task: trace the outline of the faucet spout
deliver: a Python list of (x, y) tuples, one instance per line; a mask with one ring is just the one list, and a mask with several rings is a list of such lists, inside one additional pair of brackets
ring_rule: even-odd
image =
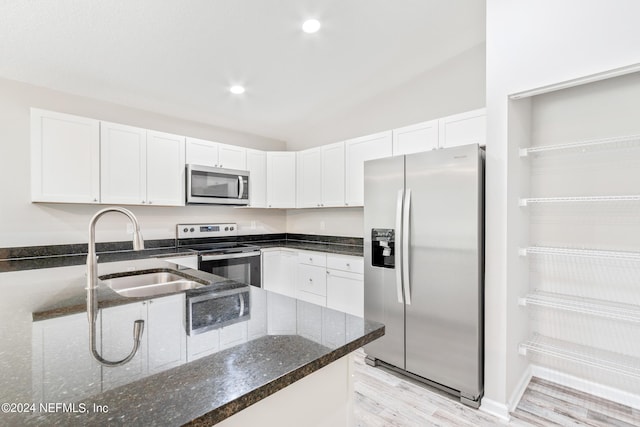
[(110, 207), (98, 211), (91, 219), (89, 225), (89, 232), (90, 236), (89, 240), (87, 260), (87, 313), (90, 326), (89, 331), (90, 337), (90, 351), (92, 355), (98, 362), (104, 366), (113, 367), (122, 365), (128, 362), (134, 357), (138, 350), (144, 329), (144, 320), (135, 320), (133, 332), (134, 344), (133, 348), (129, 355), (123, 359), (118, 361), (109, 361), (103, 358), (98, 352), (96, 346), (96, 326), (98, 309), (97, 296), (97, 287), (98, 283), (97, 274), (97, 260), (95, 238), (95, 226), (98, 219), (103, 215), (109, 212), (118, 212), (123, 214), (128, 217), (133, 226), (133, 250), (139, 250), (144, 249), (144, 242), (142, 237), (137, 219), (133, 213), (127, 209), (119, 207)]

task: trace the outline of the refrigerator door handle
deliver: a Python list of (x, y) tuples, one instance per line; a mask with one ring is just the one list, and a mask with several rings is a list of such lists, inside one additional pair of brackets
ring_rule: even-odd
[(402, 229), (403, 213), (404, 189), (400, 189), (397, 194), (396, 217), (396, 224), (395, 237), (396, 241), (395, 246), (395, 270), (396, 276), (397, 298), (399, 303), (403, 304), (402, 285), (402, 261), (403, 257), (402, 250)]
[(405, 304), (410, 305), (411, 301), (410, 270), (409, 262), (410, 262), (409, 250), (410, 246), (410, 221), (411, 199), (411, 189), (406, 189), (405, 191), (402, 226), (402, 257), (401, 261), (402, 265), (402, 274), (403, 278), (402, 282), (404, 291)]

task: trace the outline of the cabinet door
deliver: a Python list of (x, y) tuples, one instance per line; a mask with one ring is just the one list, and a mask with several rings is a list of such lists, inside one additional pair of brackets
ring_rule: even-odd
[(142, 204), (146, 202), (146, 129), (105, 122), (101, 122), (100, 127), (101, 142), (100, 146), (101, 182), (101, 202), (113, 204)]
[[(86, 312), (32, 323), (32, 331), (33, 401), (37, 403), (46, 402), (57, 402), (66, 403), (80, 400), (101, 392), (101, 367), (89, 352), (89, 327)], [(58, 386), (64, 383), (65, 387)]]
[(438, 148), (438, 119), (400, 128), (393, 130), (393, 156), (402, 155), (431, 150)]
[(188, 137), (186, 139), (186, 163), (191, 164), (202, 165), (212, 167), (217, 167), (219, 162), (218, 149), (218, 143), (210, 141)]
[(229, 169), (247, 170), (246, 160), (247, 148), (224, 144), (218, 144), (218, 151), (219, 167)]
[(267, 205), (271, 208), (295, 208), (296, 192), (296, 152), (267, 152)]
[(214, 353), (220, 350), (220, 330), (216, 329), (195, 335), (187, 336), (187, 360), (191, 361)]
[(101, 347), (101, 354), (103, 358), (114, 361), (123, 359), (129, 354), (133, 347), (133, 326), (135, 320), (145, 320), (145, 326), (139, 349), (133, 359), (124, 365), (117, 367), (104, 367), (102, 371), (103, 379), (103, 391), (110, 389), (132, 382), (145, 376), (147, 372), (147, 339), (149, 332), (149, 326), (147, 320), (147, 302), (137, 302), (129, 304), (101, 309), (102, 334)]
[(39, 202), (99, 203), (100, 199), (99, 121), (92, 119), (36, 109), (31, 109), (31, 201)]
[(247, 342), (248, 332), (248, 321), (244, 321), (238, 323), (227, 326), (220, 329), (220, 348), (221, 350), (225, 349)]
[(247, 149), (247, 168), (250, 172), (249, 185), (250, 207), (267, 207), (267, 187), (266, 156), (266, 152), (258, 150)]
[(171, 296), (149, 300), (147, 307), (147, 315), (148, 363), (149, 373), (154, 373), (180, 365), (186, 362), (186, 333), (184, 325), (185, 319), (185, 297), (183, 293)]
[(476, 143), (483, 146), (486, 145), (486, 108), (480, 109), (446, 117), (439, 120), (439, 146), (443, 148)]
[(185, 137), (153, 131), (148, 131), (147, 136), (147, 203), (156, 205), (183, 206), (185, 202)]
[(273, 292), (281, 293), (281, 294), (285, 292), (280, 278), (282, 274), (281, 258), (279, 250), (264, 250), (261, 255), (261, 261), (262, 287), (266, 290)]
[(323, 267), (314, 266), (303, 264), (299, 264), (298, 269), (298, 279), (296, 285), (296, 298), (307, 300), (300, 295), (304, 293), (309, 293), (324, 297), (326, 296), (326, 269)]
[(270, 250), (262, 252), (262, 282), (264, 289), (274, 292), (293, 297), (295, 296), (295, 281), (297, 266), (297, 253), (293, 251)]
[(327, 307), (350, 314), (363, 317), (364, 313), (364, 282), (362, 274), (349, 273), (337, 270), (327, 269)]
[(338, 143), (322, 146), (322, 197), (321, 204), (325, 207), (345, 206), (345, 150), (344, 142), (338, 142)]
[(315, 148), (297, 152), (297, 207), (301, 208), (316, 207), (321, 207), (322, 198), (322, 152), (321, 148)]
[(387, 131), (381, 133), (352, 139), (345, 142), (346, 182), (345, 204), (349, 206), (362, 206), (364, 197), (364, 161), (392, 156), (392, 131)]

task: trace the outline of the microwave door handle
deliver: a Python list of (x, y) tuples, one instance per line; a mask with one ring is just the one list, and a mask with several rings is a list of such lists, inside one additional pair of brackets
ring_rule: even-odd
[(244, 193), (244, 184), (243, 177), (238, 175), (239, 189), (238, 199), (241, 199)]

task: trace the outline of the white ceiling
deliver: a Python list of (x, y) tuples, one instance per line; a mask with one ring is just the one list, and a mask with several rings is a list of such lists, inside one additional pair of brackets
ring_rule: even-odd
[[(484, 41), (485, 37), (485, 2), (480, 0), (79, 0), (27, 1), (23, 0), (0, 0), (0, 76), (62, 91), (219, 126), (285, 140), (338, 111), (354, 107), (377, 94), (407, 81), (451, 57)], [(304, 34), (299, 27), (308, 17), (320, 19), (323, 28), (316, 34)], [(243, 83), (248, 91), (240, 96), (229, 94), (228, 86)]]

